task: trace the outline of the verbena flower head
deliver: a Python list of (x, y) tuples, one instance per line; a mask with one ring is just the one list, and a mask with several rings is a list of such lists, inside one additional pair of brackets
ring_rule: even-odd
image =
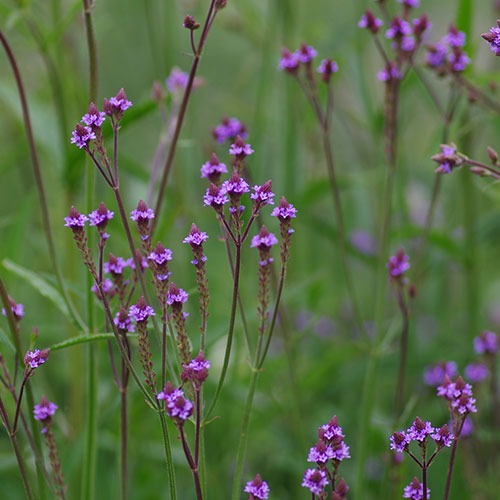
[[(103, 291), (106, 296), (111, 297), (117, 292), (115, 291), (113, 282), (109, 278), (106, 278), (102, 281), (101, 286)], [(91, 291), (96, 294), (96, 296), (100, 299), (101, 299), (101, 295), (99, 289), (99, 287), (94, 283), (91, 288)]]
[(400, 17), (396, 17), (391, 20), (389, 27), (386, 31), (385, 38), (392, 39), (401, 39), (402, 37), (412, 35), (413, 31), (410, 23)]
[(330, 445), (333, 451), (333, 459), (337, 461), (341, 461), (347, 458), (350, 458), (349, 447), (345, 443), (343, 437), (337, 436), (330, 440)]
[(411, 440), (422, 442), (429, 436), (435, 432), (434, 428), (429, 421), (424, 421), (417, 416), (412, 424), (406, 431), (406, 436)]
[(362, 16), (358, 23), (358, 27), (362, 28), (366, 28), (374, 34), (378, 33), (379, 29), (383, 24), (383, 20), (376, 18), (374, 14), (368, 9)]
[(136, 209), (130, 212), (130, 219), (138, 223), (143, 223), (149, 221), (155, 217), (154, 211), (150, 208), (147, 205), (143, 200), (139, 200), (138, 204)]
[(470, 62), (470, 58), (462, 50), (458, 49), (451, 52), (448, 56), (448, 60), (450, 64), (451, 71), (455, 73), (459, 73), (464, 71)]
[(223, 182), (221, 188), (224, 193), (228, 195), (233, 201), (238, 200), (244, 193), (251, 192), (248, 184), (237, 172), (233, 172), (230, 179)]
[(337, 72), (339, 68), (337, 63), (331, 59), (327, 58), (328, 59), (323, 59), (317, 69), (317, 73), (321, 74), (321, 78), (324, 83), (329, 83), (332, 75)]
[(187, 301), (189, 296), (187, 292), (182, 289), (175, 286), (175, 284), (171, 283), (167, 295), (167, 304), (176, 307), (181, 307), (183, 303)]
[(163, 391), (157, 394), (157, 399), (165, 401), (165, 408), (166, 412), (178, 425), (182, 425), (193, 413), (193, 404), (188, 399), (184, 397), (184, 392), (180, 389), (175, 389), (171, 382), (168, 381)]
[(378, 72), (377, 77), (380, 81), (385, 82), (390, 82), (394, 80), (400, 80), (402, 77), (402, 73), (393, 62), (389, 62), (384, 69)]
[(131, 317), (126, 309), (122, 308), (115, 316), (113, 320), (114, 323), (118, 329), (124, 332), (132, 333), (135, 332), (135, 326), (133, 322)]
[(461, 416), (477, 412), (475, 405), (476, 400), (472, 396), (472, 386), (468, 384), (459, 376), (453, 383), (448, 377), (445, 377), (443, 384), (437, 388), (437, 395), (442, 397), (448, 401), (450, 406), (451, 410)]
[[(19, 303), (17, 303), (9, 296), (8, 298), (10, 306), (11, 311), (13, 316), (16, 321), (20, 321), (23, 318), (24, 314), (24, 305)], [(1, 310), (3, 316), (7, 316), (7, 312), (3, 306)]]
[(260, 185), (256, 185), (252, 188), (254, 192), (249, 196), (254, 202), (257, 207), (260, 207), (267, 204), (275, 204), (273, 199), (275, 195), (272, 191), (272, 181), (268, 179), (264, 184)]
[(432, 68), (437, 69), (443, 68), (447, 62), (448, 49), (446, 45), (442, 43), (436, 43), (427, 47), (426, 58), (426, 64)]
[(70, 141), (71, 144), (75, 144), (79, 149), (87, 149), (91, 141), (96, 139), (96, 135), (89, 126), (84, 126), (80, 124), (77, 124), (72, 134)]
[(123, 274), (123, 270), (131, 265), (131, 259), (126, 260), (121, 257), (116, 257), (114, 254), (110, 253), (108, 259), (108, 261), (104, 263), (104, 272), (109, 273), (113, 275), (119, 275)]
[(300, 61), (298, 56), (296, 52), (292, 53), (286, 48), (282, 48), (281, 53), (281, 57), (278, 66), (280, 70), (290, 73), (296, 73), (300, 65)]
[(332, 500), (345, 500), (347, 499), (347, 495), (349, 488), (344, 479), (342, 477), (337, 484), (335, 490), (332, 494)]
[(334, 458), (334, 452), (331, 445), (327, 444), (323, 439), (319, 439), (314, 447), (311, 447), (308, 455), (307, 462), (314, 462), (318, 464), (324, 464), (330, 460)]
[(490, 28), (489, 32), (481, 34), (481, 37), (490, 45), (490, 50), (494, 52), (496, 56), (500, 56), (500, 20), (497, 20), (497, 26)]
[(297, 57), (300, 63), (307, 64), (308, 64), (317, 56), (317, 52), (315, 48), (311, 46), (304, 44), (302, 44), (298, 50), (296, 52)]
[(127, 99), (125, 92), (122, 87), (115, 96), (108, 99), (104, 99), (103, 109), (106, 115), (110, 116), (114, 120), (118, 121), (122, 118), (124, 111), (125, 111), (132, 106), (132, 102)]
[(42, 396), (38, 405), (34, 405), (33, 412), (35, 420), (43, 421), (53, 416), (58, 408), (58, 407), (55, 403), (51, 402), (44, 396)]
[(324, 491), (325, 486), (329, 484), (327, 477), (327, 473), (321, 469), (306, 469), (301, 486), (308, 488), (311, 493), (315, 495), (319, 495)]
[(264, 500), (268, 499), (268, 494), (269, 496), (270, 489), (267, 483), (261, 479), (260, 474), (257, 474), (253, 480), (246, 483), (244, 488), (244, 492), (250, 494), (249, 500)]
[(189, 235), (181, 242), (189, 244), (193, 248), (200, 247), (208, 238), (207, 233), (200, 231), (198, 227), (193, 222)]
[(183, 365), (183, 370), (181, 374), (181, 380), (188, 380), (200, 384), (204, 382), (208, 376), (208, 371), (211, 365), (210, 361), (206, 360), (202, 351), (196, 357), (187, 364)]
[(193, 16), (189, 15), (186, 15), (183, 22), (183, 27), (192, 31), (196, 30), (200, 28), (200, 24), (195, 20)]
[(38, 350), (40, 349), (36, 349), (32, 351), (27, 351), (24, 357), (24, 363), (27, 369), (35, 369), (46, 362), (50, 352), (50, 349)]
[(146, 322), (150, 316), (154, 316), (155, 312), (153, 308), (147, 304), (143, 296), (141, 296), (135, 305), (132, 305), (129, 309), (129, 314), (130, 318), (137, 322), (137, 323)]
[(487, 366), (482, 363), (477, 362), (475, 363), (471, 363), (466, 366), (464, 370), (465, 377), (472, 383), (479, 383), (488, 378), (489, 374), (489, 370)]
[(103, 112), (99, 111), (95, 104), (92, 101), (89, 106), (88, 111), (82, 118), (81, 120), (84, 124), (93, 129), (96, 128), (100, 128), (105, 120), (106, 114)]
[(147, 259), (152, 261), (158, 266), (162, 266), (169, 261), (171, 261), (173, 257), (173, 253), (171, 249), (165, 248), (161, 242), (158, 242), (153, 251), (148, 255)]
[(253, 248), (268, 249), (277, 244), (278, 242), (277, 238), (271, 233), (269, 233), (266, 227), (262, 226), (260, 231), (257, 235), (252, 238), (250, 246)]
[(286, 198), (282, 197), (278, 206), (273, 209), (270, 215), (276, 217), (282, 222), (287, 221), (292, 218), (295, 218), (297, 211), (293, 205), (287, 202)]
[(453, 434), (450, 431), (447, 424), (445, 424), (440, 428), (436, 429), (434, 433), (430, 436), (434, 440), (438, 447), (450, 447), (453, 442), (454, 438)]
[(464, 32), (458, 30), (455, 25), (451, 24), (449, 28), (448, 33), (443, 37), (442, 41), (448, 45), (453, 48), (461, 48), (465, 46), (466, 40), (466, 36)]
[(244, 158), (252, 154), (254, 151), (249, 144), (245, 143), (242, 137), (238, 135), (235, 139), (234, 143), (230, 146), (229, 150), (229, 154), (233, 155), (239, 158)]
[(390, 449), (394, 450), (399, 453), (403, 453), (407, 448), (411, 440), (404, 431), (403, 431), (393, 433), (390, 437)]
[(114, 216), (114, 212), (108, 210), (104, 203), (101, 202), (98, 208), (89, 214), (89, 221), (90, 226), (97, 226), (101, 231), (105, 229), (108, 223)]
[(225, 192), (225, 190), (218, 186), (213, 183), (211, 183), (204, 196), (203, 199), (204, 206), (210, 206), (218, 212), (222, 210), (223, 205), (228, 203), (229, 199)]
[(72, 229), (73, 231), (78, 230), (82, 230), (88, 220), (87, 216), (79, 213), (76, 208), (72, 206), (68, 216), (64, 218), (65, 222), (64, 226)]
[(222, 119), (222, 122), (212, 129), (212, 134), (216, 141), (221, 144), (228, 140), (233, 141), (238, 135), (244, 140), (247, 136), (247, 130), (245, 126), (241, 121), (236, 118), (232, 117), (227, 117)]
[[(421, 500), (424, 498), (423, 491), (423, 486), (415, 476), (410, 484), (404, 488), (403, 498), (414, 500)], [(430, 490), (431, 489), (427, 488), (427, 492), (426, 499), (430, 500)]]
[(456, 146), (452, 143), (448, 144), (441, 144), (441, 152), (433, 156), (431, 159), (439, 164), (439, 165), (435, 170), (436, 173), (450, 173), (454, 168), (463, 165), (463, 158), (458, 154)]
[(420, 3), (420, 0), (397, 0), (398, 2), (398, 3), (402, 4), (406, 7), (411, 8), (418, 8)]
[(203, 164), (200, 170), (201, 178), (208, 178), (212, 182), (217, 182), (220, 178), (221, 174), (227, 173), (227, 168), (225, 164), (220, 162), (216, 154), (213, 152), (209, 161)]
[(173, 94), (179, 91), (184, 90), (187, 86), (189, 78), (189, 75), (181, 70), (177, 67), (173, 67), (168, 77), (166, 78), (165, 83), (168, 90)]
[(499, 337), (496, 333), (489, 331), (483, 331), (479, 336), (475, 337), (474, 342), (474, 349), (477, 354), (496, 354), (498, 351), (500, 343), (499, 342)]
[(323, 425), (318, 429), (318, 433), (319, 437), (329, 441), (333, 440), (335, 437), (339, 437), (343, 438), (345, 437), (343, 433), (342, 428), (338, 423), (338, 419), (335, 414), (328, 423)]
[(456, 377), (458, 373), (457, 369), (457, 365), (454, 361), (450, 361), (446, 362), (442, 361), (429, 366), (425, 368), (424, 373), (424, 381), (426, 385), (433, 386), (437, 386), (441, 384), (446, 376), (450, 378)]
[(387, 266), (390, 276), (394, 278), (399, 278), (403, 276), (410, 267), (409, 256), (405, 253), (403, 249), (399, 249), (395, 255), (390, 257), (388, 261)]

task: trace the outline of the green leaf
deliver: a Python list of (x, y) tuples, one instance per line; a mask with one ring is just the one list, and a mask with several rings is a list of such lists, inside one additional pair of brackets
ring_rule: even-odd
[(4, 259), (2, 262), (3, 267), (27, 282), (44, 297), (50, 300), (69, 321), (73, 322), (73, 319), (68, 309), (64, 300), (59, 291), (38, 274), (33, 271), (18, 265), (8, 259)]
[(77, 345), (96, 341), (105, 340), (110, 340), (115, 338), (114, 333), (96, 333), (94, 334), (88, 334), (76, 336), (66, 340), (50, 346), (50, 351), (58, 350)]

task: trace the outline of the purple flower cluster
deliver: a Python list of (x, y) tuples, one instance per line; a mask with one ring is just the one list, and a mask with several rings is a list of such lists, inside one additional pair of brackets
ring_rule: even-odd
[(434, 428), (430, 422), (424, 421), (417, 416), (411, 426), (405, 431), (400, 431), (393, 433), (390, 437), (390, 449), (391, 449), (398, 453), (408, 452), (410, 443), (413, 441), (423, 444), (429, 436), (436, 444), (437, 448), (447, 447), (451, 446), (454, 438), (453, 434), (450, 432), (446, 424), (439, 428)]
[(115, 316), (113, 320), (114, 323), (118, 329), (124, 332), (132, 333), (135, 332), (135, 326), (133, 322), (131, 317), (126, 309), (122, 308)]
[[(9, 296), (8, 298), (10, 306), (11, 311), (13, 316), (16, 321), (20, 321), (23, 318), (24, 314), (24, 305), (19, 303), (17, 303)], [(6, 310), (3, 306), (1, 310), (3, 316), (7, 316)]]
[(253, 480), (246, 483), (244, 490), (245, 493), (249, 493), (249, 500), (264, 500), (268, 499), (270, 489), (267, 482), (263, 481), (260, 475), (261, 474), (257, 474)]
[(427, 65), (438, 73), (438, 75), (443, 76), (449, 73), (460, 73), (464, 71), (470, 62), (469, 58), (463, 49), (466, 41), (465, 33), (461, 32), (453, 25), (451, 25), (447, 34), (442, 37), (440, 41), (427, 47), (426, 61)]
[(206, 360), (202, 352), (200, 352), (196, 357), (187, 364), (183, 364), (183, 370), (181, 374), (181, 379), (184, 381), (188, 380), (196, 383), (198, 386), (205, 381), (208, 376), (208, 371), (211, 365), (210, 361)]
[(44, 396), (42, 396), (38, 405), (34, 405), (33, 412), (35, 420), (43, 421), (53, 416), (58, 408), (58, 407), (55, 403), (51, 402)]
[[(289, 51), (287, 48), (283, 48), (281, 52), (281, 57), (277, 68), (291, 74), (297, 74), (301, 65), (309, 68), (313, 60), (317, 55), (316, 49), (310, 45), (302, 44), (299, 49), (293, 52)], [(316, 71), (321, 75), (322, 79), (325, 83), (329, 83), (331, 75), (338, 71), (338, 66), (336, 62), (328, 58), (322, 60)]]
[(489, 331), (483, 331), (479, 336), (474, 339), (474, 349), (477, 354), (489, 354), (493, 355), (497, 353), (500, 345), (499, 337), (496, 333)]
[(232, 143), (229, 149), (229, 154), (241, 159), (243, 159), (250, 155), (254, 153), (254, 150), (252, 149), (250, 144), (246, 143), (239, 134), (235, 139), (233, 145)]
[(441, 152), (433, 156), (430, 158), (438, 164), (438, 166), (435, 170), (436, 173), (450, 173), (454, 168), (462, 165), (464, 160), (457, 151), (456, 146), (453, 143), (449, 144), (441, 144)]
[(185, 303), (188, 299), (188, 293), (182, 289), (177, 287), (172, 283), (167, 294), (167, 304), (176, 307), (181, 307), (183, 303)]
[(293, 205), (287, 202), (286, 198), (282, 197), (278, 206), (273, 209), (270, 215), (276, 217), (281, 221), (287, 221), (292, 218), (295, 218), (297, 211)]
[(425, 368), (424, 373), (424, 381), (426, 385), (438, 387), (444, 380), (445, 376), (452, 378), (456, 377), (458, 373), (457, 368), (457, 364), (453, 361), (449, 361), (447, 362), (443, 361), (431, 365)]
[(273, 199), (275, 195), (272, 191), (272, 183), (270, 179), (261, 185), (257, 185), (253, 186), (253, 192), (250, 197), (258, 207), (268, 204), (275, 204)]
[[(423, 500), (424, 497), (423, 486), (415, 476), (410, 484), (404, 488), (403, 498), (414, 500)], [(428, 499), (430, 499), (430, 490), (431, 489), (427, 488), (426, 497)]]
[(89, 147), (91, 141), (96, 139), (96, 135), (89, 126), (84, 126), (78, 123), (72, 133), (70, 141), (71, 144), (75, 144), (79, 149), (85, 149)]
[(223, 173), (227, 173), (227, 168), (225, 164), (220, 162), (216, 154), (213, 152), (209, 161), (203, 164), (200, 170), (201, 178), (208, 178), (212, 182), (217, 183)]
[(404, 251), (405, 250), (399, 249), (395, 255), (390, 257), (388, 261), (387, 266), (389, 273), (392, 278), (397, 278), (399, 279), (404, 276), (405, 272), (410, 268), (409, 257)]
[(489, 32), (481, 35), (484, 40), (489, 44), (490, 48), (495, 54), (496, 56), (500, 56), (500, 20), (497, 20), (497, 26), (490, 28)]
[[(344, 433), (338, 423), (338, 419), (335, 415), (328, 423), (319, 427), (318, 432), (318, 440), (315, 446), (310, 448), (307, 461), (316, 463), (317, 469), (306, 469), (303, 479), (302, 486), (308, 488), (313, 495), (320, 495), (323, 491), (325, 487), (329, 483), (328, 479), (332, 479), (332, 483), (335, 487), (336, 472), (341, 461), (350, 457), (349, 448), (344, 441)], [(348, 488), (344, 481), (340, 481), (335, 490), (337, 493), (337, 498), (344, 498)], [(333, 474), (329, 476), (328, 463), (332, 463)]]
[(143, 296), (141, 296), (135, 305), (132, 305), (129, 309), (129, 315), (131, 319), (138, 323), (146, 322), (150, 316), (154, 316), (155, 312), (153, 308), (147, 304)]
[(475, 405), (476, 401), (473, 397), (471, 385), (466, 383), (460, 376), (453, 383), (449, 377), (445, 377), (444, 383), (437, 388), (437, 395), (442, 397), (448, 401), (452, 414), (463, 416), (477, 412)]
[(164, 400), (166, 413), (179, 425), (181, 425), (193, 414), (193, 404), (188, 399), (184, 397), (184, 393), (181, 389), (177, 389), (168, 381), (165, 388), (156, 396), (158, 400)]
[(88, 219), (89, 217), (89, 222), (90, 226), (95, 226), (103, 230), (106, 226), (109, 221), (113, 218), (114, 212), (108, 210), (106, 206), (101, 202), (98, 208), (89, 214)]
[(222, 119), (222, 122), (216, 126), (212, 130), (212, 134), (216, 141), (221, 144), (229, 140), (233, 141), (238, 136), (244, 139), (247, 137), (247, 130), (244, 124), (236, 118), (232, 117), (227, 117)]
[(176, 92), (184, 90), (187, 86), (189, 78), (189, 75), (181, 70), (177, 67), (173, 67), (168, 77), (166, 78), (165, 83), (168, 90), (173, 94), (177, 93)]
[(27, 369), (36, 369), (41, 365), (45, 363), (49, 355), (50, 350), (48, 349), (41, 350), (37, 349), (31, 351), (27, 351), (24, 357), (24, 363)]

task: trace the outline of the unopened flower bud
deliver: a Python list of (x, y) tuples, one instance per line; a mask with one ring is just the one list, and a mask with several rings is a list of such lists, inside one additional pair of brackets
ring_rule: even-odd
[(492, 163), (495, 164), (498, 162), (498, 154), (494, 149), (489, 146), (488, 147), (487, 149), (488, 155)]

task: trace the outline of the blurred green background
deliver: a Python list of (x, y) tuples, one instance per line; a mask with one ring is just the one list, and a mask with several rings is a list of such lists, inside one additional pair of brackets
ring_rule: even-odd
[[(311, 109), (293, 79), (276, 70), (282, 45), (295, 50), (302, 41), (317, 47), (319, 58), (333, 57), (341, 69), (335, 77), (335, 105), (332, 138), (348, 232), (354, 243), (349, 248), (362, 315), (368, 330), (373, 332), (376, 249), (386, 168), (383, 149), (383, 86), (375, 77), (382, 64), (368, 33), (356, 28), (362, 12), (377, 5), (370, 1), (231, 0), (215, 20), (198, 72), (204, 83), (192, 96), (167, 191), (157, 238), (174, 251), (174, 282), (191, 292), (195, 285), (189, 248), (181, 244), (193, 221), (211, 236), (206, 246), (211, 302), (206, 354), (214, 365), (205, 392), (212, 395), (223, 355), (231, 295), (230, 274), (214, 213), (201, 205), (206, 184), (199, 177), (199, 169), (213, 150), (228, 161), (226, 146), (217, 145), (209, 132), (225, 116), (234, 116), (246, 123), (255, 153), (248, 161), (253, 182), (261, 183), (271, 177), (275, 194), (285, 196), (299, 211), (283, 301), (284, 314), (260, 379), (252, 416), (245, 476), (249, 481), (258, 471), (271, 486), (271, 498), (305, 499), (310, 494), (300, 486), (309, 448), (316, 442), (316, 428), (337, 414), (354, 458), (341, 464), (340, 474), (354, 484), (360, 403), (370, 342), (355, 330), (351, 306), (346, 292), (319, 131)], [(496, 270), (500, 246), (499, 187), (464, 170), (443, 178), (434, 224), (414, 279), (418, 294), (412, 306), (407, 392), (409, 401), (402, 429), (417, 415), (441, 426), (447, 419), (446, 408), (421, 381), (424, 366), (440, 360), (455, 360), (461, 369), (474, 358), (472, 339), (483, 329), (497, 329), (500, 323), (500, 280)], [(88, 65), (81, 1), (0, 1), (0, 3), (1, 28), (15, 52), (25, 82), (61, 265), (68, 285), (81, 314), (85, 315), (85, 271), (63, 220), (72, 204), (85, 211), (85, 154), (69, 144), (70, 133), (88, 107)], [(93, 11), (99, 58), (99, 103), (123, 87), (134, 106), (123, 124), (120, 142), (121, 183), (128, 210), (146, 195), (150, 170), (163, 125), (160, 111), (151, 96), (154, 80), (163, 83), (174, 65), (188, 72), (191, 62), (189, 38), (181, 23), (187, 13), (202, 21), (209, 1), (144, 0), (140, 1), (97, 0)], [(53, 282), (17, 92), (5, 55), (0, 56), (0, 256)], [(392, 253), (402, 246), (410, 256), (418, 250), (435, 177), (431, 160), (442, 140), (442, 123), (425, 88), (413, 73), (401, 85), (400, 129), (390, 248)], [(34, 380), (35, 396), (44, 394), (59, 405), (55, 428), (71, 498), (79, 498), (86, 413), (86, 346), (56, 351)], [(242, 409), (250, 373), (240, 324), (230, 370), (213, 422), (206, 428), (206, 474), (209, 499), (229, 498)], [(367, 441), (366, 498), (392, 498), (387, 488), (388, 436), (395, 428), (391, 411), (397, 370), (400, 317), (389, 288), (374, 404)], [(493, 1), (422, 1), (417, 13), (426, 12), (433, 25), (429, 38), (435, 42), (454, 21), (471, 34), (467, 50), (473, 61), (467, 76), (483, 88), (498, 80), (498, 63), (480, 37), (500, 14)], [(130, 400), (130, 499), (167, 498), (160, 428), (156, 417), (133, 387)], [(99, 374), (97, 498), (118, 498), (119, 396), (112, 379), (105, 343), (98, 346)], [(479, 414), (474, 441), (460, 448), (452, 498), (493, 499), (499, 462), (485, 442), (499, 442), (498, 432), (481, 425)], [(22, 329), (28, 347), (30, 330), (39, 328), (38, 346), (45, 347), (79, 334), (52, 302), (3, 265), (0, 270), (11, 295), (27, 309)], [(487, 161), (486, 145), (496, 146), (500, 124), (497, 114), (462, 99), (449, 136), (468, 156)], [(7, 436), (0, 432), (0, 474), (4, 498), (22, 498), (23, 492)], [(257, 256), (247, 247), (244, 252), (242, 297), (251, 328), (255, 329)], [(194, 499), (191, 477), (179, 444), (173, 439), (180, 499)], [(448, 455), (444, 452), (429, 471), (433, 499), (442, 495)], [(110, 226), (112, 253), (125, 255), (126, 243), (116, 219)], [(115, 209), (112, 195), (99, 177), (95, 180), (95, 206), (101, 199)], [(423, 70), (438, 96), (446, 98), (450, 84)], [(400, 470), (401, 489), (418, 471), (407, 459)], [(189, 305), (192, 342), (197, 345), (197, 305), (195, 300)], [(277, 221), (266, 219), (266, 225), (277, 233)], [(9, 348), (2, 338), (1, 351), (7, 359)], [(395, 12), (396, 1), (388, 1), (388, 8)], [(0, 330), (7, 332), (7, 323), (2, 319)]]

